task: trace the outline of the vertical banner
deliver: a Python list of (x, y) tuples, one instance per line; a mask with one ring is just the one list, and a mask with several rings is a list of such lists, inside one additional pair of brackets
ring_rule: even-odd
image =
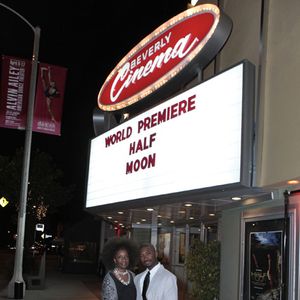
[(31, 61), (2, 55), (1, 67), (1, 87), (0, 110), (0, 127), (19, 129), (25, 129), (26, 123), (28, 102), (31, 70)]
[(35, 104), (33, 126), (33, 131), (38, 132), (55, 135), (61, 135), (61, 122), (63, 105), (63, 101), (67, 69), (62, 67), (41, 63), (40, 62), (39, 67)]

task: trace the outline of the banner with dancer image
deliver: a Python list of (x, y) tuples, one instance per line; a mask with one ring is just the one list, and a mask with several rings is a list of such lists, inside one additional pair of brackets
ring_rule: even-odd
[(67, 69), (63, 67), (40, 63), (39, 66), (36, 95), (35, 104), (33, 124), (33, 131), (50, 134), (57, 135), (61, 135), (61, 122), (63, 106), (63, 100), (64, 94)]
[[(0, 99), (0, 127), (25, 130), (26, 126), (31, 73), (31, 60), (23, 59), (2, 55), (1, 66), (1, 77), (0, 86), (1, 90)], [(41, 63), (39, 63), (37, 79), (37, 83), (33, 121), (33, 131), (38, 132), (55, 135), (61, 135), (61, 123), (63, 106), (63, 102), (67, 69), (63, 67)]]

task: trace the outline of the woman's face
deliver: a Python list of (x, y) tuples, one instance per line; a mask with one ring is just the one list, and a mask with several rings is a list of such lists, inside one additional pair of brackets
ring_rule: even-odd
[(129, 263), (129, 258), (128, 253), (125, 249), (121, 249), (117, 251), (114, 260), (114, 262), (117, 268), (126, 269), (128, 267)]

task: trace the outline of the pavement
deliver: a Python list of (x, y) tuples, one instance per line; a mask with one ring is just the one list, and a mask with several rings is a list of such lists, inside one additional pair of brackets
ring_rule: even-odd
[[(76, 274), (64, 273), (57, 269), (57, 265), (54, 267), (52, 263), (51, 264), (47, 263), (46, 267), (45, 284), (45, 289), (36, 290), (38, 289), (32, 290), (26, 289), (22, 299), (29, 300), (97, 300), (101, 299), (100, 293), (101, 281), (97, 274)], [(9, 276), (4, 276), (2, 270), (0, 269), (0, 283), (0, 299), (8, 299), (7, 287), (11, 277)]]
[[(62, 273), (58, 271), (52, 271), (50, 272), (46, 272), (45, 288), (41, 290), (30, 290), (26, 289), (25, 292), (24, 299), (29, 300), (86, 300), (97, 300), (101, 299), (100, 292), (100, 281), (99, 277), (93, 275), (71, 274)], [(0, 299), (8, 299), (7, 294), (7, 284), (0, 292)], [(3, 281), (1, 285), (3, 286)]]
[[(28, 300), (102, 300), (101, 295), (101, 278), (96, 274), (77, 274), (65, 273), (57, 269), (57, 265), (53, 260), (56, 262), (55, 257), (50, 257), (48, 256), (45, 275), (45, 289), (33, 290), (26, 289), (23, 299)], [(0, 300), (8, 299), (7, 287), (12, 276), (2, 271), (5, 270), (5, 261), (6, 263), (6, 267), (12, 263), (14, 263), (7, 258), (0, 255)], [(179, 300), (188, 300), (190, 299), (187, 294), (186, 289), (179, 285)]]

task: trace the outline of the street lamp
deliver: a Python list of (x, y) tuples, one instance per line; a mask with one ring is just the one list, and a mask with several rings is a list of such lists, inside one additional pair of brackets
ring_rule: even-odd
[(13, 276), (8, 286), (8, 298), (19, 299), (23, 299), (25, 292), (25, 285), (23, 277), (23, 253), (25, 229), (26, 213), (27, 199), (28, 183), (30, 159), (32, 135), (33, 117), (37, 74), (40, 32), (40, 28), (32, 26), (23, 16), (11, 8), (4, 4), (0, 3), (0, 5), (17, 16), (30, 27), (34, 34), (34, 40), (32, 60), (32, 65), (30, 82), (29, 99), (28, 104), (26, 128), (24, 149), (23, 164), (21, 182), (20, 201), (18, 217), (17, 237)]

